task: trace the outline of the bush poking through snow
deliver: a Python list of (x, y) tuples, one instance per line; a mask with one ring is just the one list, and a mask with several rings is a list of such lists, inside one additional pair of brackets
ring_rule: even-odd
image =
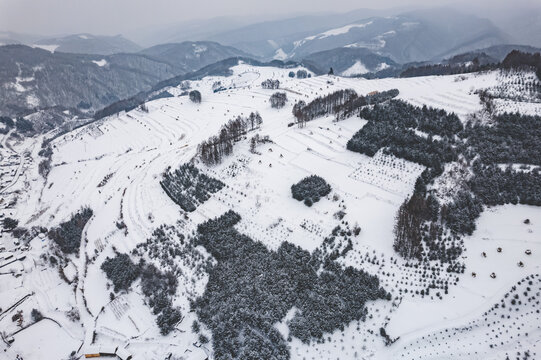
[(41, 321), (43, 318), (43, 316), (40, 311), (34, 308), (33, 310), (32, 308), (31, 315), (32, 321), (35, 323)]
[(321, 197), (327, 196), (330, 193), (331, 189), (330, 185), (322, 178), (316, 175), (312, 175), (303, 179), (298, 183), (291, 186), (292, 195), (296, 200), (300, 201), (304, 201), (305, 205), (310, 207), (314, 203), (319, 201)]
[(38, 171), (41, 176), (46, 179), (51, 169), (51, 160), (49, 159), (45, 159), (41, 161), (38, 166)]
[(261, 83), (262, 88), (265, 89), (270, 89), (274, 90), (275, 89), (279, 89), (280, 85), (280, 81), (278, 80), (267, 79)]
[(18, 226), (19, 221), (15, 219), (9, 217), (5, 217), (2, 223), (4, 230), (9, 231), (13, 230), (14, 229)]
[(133, 263), (127, 254), (118, 254), (113, 258), (107, 258), (100, 267), (105, 272), (107, 276), (113, 283), (115, 292), (122, 290), (127, 290), (131, 286), (132, 282), (136, 280), (140, 272), (139, 268)]
[(305, 70), (298, 70), (296, 73), (297, 78), (301, 79), (305, 79), (305, 78), (309, 77), (309, 75), (307, 71)]
[(201, 94), (198, 90), (193, 90), (189, 92), (189, 98), (192, 102), (197, 103), (201, 103), (202, 99)]
[(287, 101), (287, 96), (285, 92), (277, 92), (270, 96), (270, 103), (272, 108), (280, 109), (284, 107)]

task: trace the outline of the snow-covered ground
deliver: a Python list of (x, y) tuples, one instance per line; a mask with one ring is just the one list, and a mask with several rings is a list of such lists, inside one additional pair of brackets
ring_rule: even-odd
[(60, 46), (58, 45), (49, 45), (35, 44), (31, 46), (35, 48), (40, 48), (44, 50), (46, 50), (52, 53), (56, 52), (54, 51)]
[(107, 65), (107, 61), (104, 59), (102, 59), (98, 61), (93, 60), (92, 62), (96, 64), (97, 66), (102, 67), (106, 65)]
[[(400, 204), (412, 193), (416, 177), (424, 170), (422, 166), (379, 153), (373, 158), (345, 150), (346, 141), (367, 122), (356, 117), (335, 123), (331, 117), (311, 121), (303, 128), (286, 126), (294, 120), (290, 110), (295, 101), (313, 99), (340, 89), (354, 89), (360, 95), (397, 88), (401, 98), (415, 105), (428, 105), (454, 112), (465, 122), (468, 115), (483, 109), (475, 90), (498, 85), (498, 73), (371, 80), (324, 76), (301, 79), (288, 78), (289, 69), (238, 65), (230, 77), (208, 77), (190, 84), (202, 93), (202, 104), (194, 104), (184, 95), (147, 102), (148, 112), (138, 109), (105, 118), (54, 139), (52, 169), (46, 181), (37, 173), (41, 138), (29, 139), (0, 148), (3, 164), (10, 178), (1, 177), (2, 213), (17, 218), (24, 227), (41, 226), (51, 228), (66, 220), (82, 206), (90, 206), (95, 213), (84, 228), (81, 252), (60, 272), (40, 256), (48, 250), (50, 239), (36, 237), (25, 251), (17, 247), (8, 233), (0, 239), (7, 251), (27, 256), (13, 265), (19, 276), (0, 270), (0, 327), (6, 336), (15, 335), (10, 347), (2, 343), (0, 357), (36, 359), (46, 352), (51, 359), (65, 359), (73, 350), (80, 356), (92, 345), (125, 347), (138, 359), (164, 359), (170, 354), (188, 357), (202, 351), (211, 354), (210, 347), (196, 348), (197, 337), (190, 329), (196, 314), (189, 311), (184, 285), (190, 283), (188, 268), (174, 300), (186, 316), (171, 335), (162, 337), (137, 283), (132, 291), (111, 300), (109, 285), (100, 267), (107, 256), (114, 256), (114, 250), (127, 253), (146, 240), (160, 224), (173, 225), (183, 218), (177, 205), (165, 194), (159, 183), (165, 168), (174, 168), (194, 158), (198, 143), (216, 133), (227, 120), (258, 111), (264, 120), (259, 135), (268, 135), (273, 142), (257, 146), (258, 155), (250, 153), (248, 140), (237, 143), (233, 155), (216, 167), (199, 166), (206, 173), (228, 184), (190, 215), (188, 228), (233, 208), (243, 218), (236, 228), (273, 250), (286, 240), (312, 252), (338, 223), (332, 215), (343, 209), (346, 221), (362, 228), (344, 262), (379, 276), (384, 287), (401, 301), (369, 303), (369, 320), (351, 323), (343, 330), (325, 336), (325, 343), (307, 345), (294, 338), (290, 345), (293, 359), (457, 359), (502, 359), (518, 352), (539, 352), (540, 331), (539, 304), (541, 253), (541, 207), (506, 206), (489, 209), (480, 218), (477, 231), (465, 240), (465, 274), (441, 275), (450, 283), (448, 294), (419, 297), (413, 291), (423, 288), (421, 275), (396, 255), (392, 247), (395, 216)], [(324, 177), (332, 187), (332, 193), (310, 208), (291, 198), (290, 186), (311, 173)], [(289, 103), (281, 110), (272, 109), (268, 100), (273, 91), (260, 88), (262, 80), (278, 79)], [(492, 307), (514, 291), (521, 293), (522, 305), (513, 310)], [(392, 346), (385, 346), (378, 329), (385, 326), (391, 338), (399, 338)], [(38, 309), (47, 319), (32, 325), (30, 310)], [(218, 80), (229, 90), (214, 93), (211, 86)], [(25, 317), (19, 326), (11, 317), (21, 309)], [(70, 321), (68, 314), (76, 309), (80, 320)], [(196, 291), (204, 290), (204, 279), (194, 284)], [(127, 231), (118, 228), (116, 222), (124, 221)], [(524, 301), (525, 292), (537, 300)], [(181, 94), (179, 89), (168, 89), (172, 94)], [(276, 326), (287, 333), (286, 324)], [(538, 112), (541, 104), (530, 104)], [(5, 207), (15, 197), (17, 203)], [(398, 289), (410, 289), (406, 295)], [(533, 275), (532, 280), (519, 281)]]

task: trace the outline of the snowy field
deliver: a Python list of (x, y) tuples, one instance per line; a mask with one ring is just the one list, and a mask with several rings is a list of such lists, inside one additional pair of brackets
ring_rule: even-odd
[[(41, 138), (16, 142), (1, 148), (1, 213), (19, 219), (21, 225), (55, 227), (86, 205), (95, 212), (84, 229), (81, 250), (62, 271), (50, 267), (41, 255), (50, 247), (47, 236), (33, 239), (26, 250), (16, 245), (9, 234), (3, 234), (0, 244), (8, 252), (26, 257), (0, 270), (0, 328), (5, 337), (13, 337), (11, 346), (1, 343), (0, 359), (14, 359), (17, 353), (25, 360), (42, 358), (66, 360), (73, 350), (79, 357), (97, 346), (126, 348), (135, 359), (160, 360), (170, 355), (187, 359), (213, 354), (209, 345), (200, 345), (190, 326), (197, 316), (189, 310), (188, 292), (203, 293), (206, 278), (192, 284), (188, 267), (174, 299), (185, 317), (173, 333), (162, 337), (137, 282), (132, 291), (110, 300), (110, 289), (100, 264), (116, 252), (128, 253), (149, 237), (160, 224), (173, 225), (184, 218), (179, 208), (160, 187), (161, 174), (169, 167), (173, 169), (195, 157), (198, 143), (216, 133), (230, 119), (258, 111), (264, 120), (259, 135), (268, 135), (272, 142), (259, 145), (256, 154), (250, 153), (248, 140), (237, 143), (233, 155), (216, 167), (199, 166), (202, 171), (228, 185), (202, 204), (185, 223), (186, 233), (193, 231), (197, 224), (233, 209), (243, 217), (236, 229), (275, 251), (285, 240), (310, 251), (317, 249), (338, 223), (333, 215), (344, 209), (344, 220), (363, 229), (342, 262), (378, 275), (384, 288), (393, 294), (393, 302), (379, 301), (368, 304), (370, 317), (364, 322), (352, 322), (341, 331), (325, 335), (325, 343), (307, 345), (294, 338), (290, 344), (292, 359), (500, 359), (529, 351), (532, 359), (541, 357), (540, 297), (541, 285), (541, 208), (509, 205), (485, 210), (473, 235), (465, 238), (464, 274), (440, 274), (449, 284), (448, 294), (419, 297), (414, 292), (426, 287), (426, 279), (392, 250), (395, 216), (401, 203), (410, 195), (423, 166), (380, 153), (373, 158), (346, 150), (346, 143), (367, 121), (354, 117), (336, 123), (331, 117), (312, 120), (303, 128), (286, 126), (294, 121), (291, 109), (296, 100), (308, 101), (340, 89), (353, 89), (360, 95), (397, 88), (400, 98), (418, 106), (427, 105), (455, 112), (463, 121), (482, 108), (475, 90), (498, 87), (498, 73), (371, 80), (324, 76), (301, 79), (288, 78), (290, 69), (238, 65), (230, 77), (208, 77), (190, 84), (202, 93), (202, 104), (194, 104), (184, 95), (147, 102), (148, 112), (138, 109), (105, 118), (53, 140), (52, 169), (45, 182), (37, 171)], [(291, 198), (291, 185), (312, 173), (321, 176), (332, 186), (332, 193), (310, 208)], [(270, 108), (269, 97), (275, 91), (260, 88), (264, 79), (279, 79), (289, 101), (281, 110)], [(386, 347), (378, 331), (382, 326), (396, 342)], [(541, 103), (516, 104), (517, 109), (527, 106), (531, 113), (541, 113)], [(47, 318), (33, 325), (30, 310), (37, 309)], [(212, 86), (217, 80), (230, 89), (213, 93)], [(11, 317), (20, 309), (25, 316), (19, 325)], [(285, 322), (276, 326), (285, 335), (288, 331)], [(520, 303), (511, 304), (514, 294), (519, 294)], [(75, 309), (80, 319), (69, 319)], [(117, 223), (123, 221), (126, 229), (119, 229)], [(180, 89), (169, 89), (172, 94), (180, 94)]]

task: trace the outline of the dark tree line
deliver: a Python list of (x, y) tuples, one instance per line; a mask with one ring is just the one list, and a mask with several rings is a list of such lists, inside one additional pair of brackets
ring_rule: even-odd
[(272, 108), (276, 108), (279, 109), (284, 107), (287, 101), (287, 96), (285, 92), (277, 92), (273, 94), (272, 94), (269, 100)]
[(267, 79), (261, 83), (262, 88), (265, 89), (279, 89), (280, 85), (280, 81), (278, 80)]
[(512, 50), (506, 57), (502, 62), (501, 66), (505, 69), (532, 69), (535, 71), (538, 78), (541, 82), (541, 53), (526, 53), (516, 50)]
[[(173, 330), (182, 317), (180, 310), (172, 305), (178, 286), (178, 278), (183, 275), (182, 265), (189, 268), (193, 271), (193, 281), (201, 280), (206, 274), (205, 269), (210, 261), (200, 251), (196, 250), (192, 239), (188, 239), (182, 232), (182, 228), (163, 225), (153, 231), (152, 235), (145, 242), (138, 244), (136, 248), (132, 250), (132, 255), (142, 258), (139, 262), (141, 269), (141, 288), (153, 313), (158, 316), (156, 320), (162, 334), (166, 334)], [(158, 264), (168, 270), (160, 271), (154, 264)], [(147, 257), (152, 263), (144, 261)]]
[(518, 163), (537, 165), (541, 165), (541, 160), (539, 139), (541, 135), (541, 117), (516, 114), (505, 114), (494, 117), (494, 122), (490, 126), (468, 124), (461, 136), (464, 142), (460, 144), (462, 154), (473, 163), (472, 168), (473, 175), (467, 184), (472, 195), (460, 194), (447, 212), (442, 207), (442, 219), (453, 231), (459, 234), (471, 234), (475, 229), (475, 221), (481, 213), (483, 206), (493, 206), (507, 204), (523, 204), (541, 206), (541, 177), (538, 166), (531, 171), (526, 168), (515, 170), (510, 166), (505, 169), (500, 168), (504, 164)]
[(365, 302), (378, 299), (390, 299), (390, 294), (380, 287), (378, 278), (351, 267), (344, 268), (329, 259), (321, 263), (319, 257), (285, 241), (277, 251), (269, 251), (264, 245), (241, 234), (233, 227), (240, 219), (239, 214), (229, 211), (220, 217), (199, 225), (197, 234), (196, 243), (203, 246), (217, 261), (210, 269), (209, 280), (204, 294), (193, 302), (192, 306), (199, 318), (211, 331), (215, 359), (290, 359), (289, 347), (274, 325), (282, 319), (291, 308), (295, 307), (299, 310), (288, 324), (291, 335), (306, 343), (322, 339), (323, 335), (344, 327), (351, 321), (364, 319), (367, 314)]
[(231, 120), (220, 129), (219, 135), (213, 136), (207, 140), (198, 145), (197, 153), (201, 160), (207, 165), (212, 165), (221, 163), (223, 157), (232, 154), (234, 143), (240, 141), (247, 132), (257, 129), (263, 123), (263, 119), (258, 112), (254, 113), (253, 112), (246, 118), (239, 116), (235, 119)]
[(193, 164), (185, 163), (173, 172), (167, 171), (163, 174), (163, 178), (160, 184), (167, 195), (185, 211), (190, 212), (195, 211), (198, 205), (207, 201), (213, 194), (222, 189), (225, 185), (223, 182), (208, 176), (199, 171)]
[(516, 50), (512, 50), (501, 63), (487, 63), (483, 64), (480, 58), (489, 57), (483, 53), (473, 59), (470, 64), (466, 65), (462, 63), (438, 64), (433, 64), (409, 67), (400, 74), (400, 77), (411, 77), (435, 75), (448, 75), (468, 73), (498, 69), (533, 70), (541, 81), (541, 53), (526, 53)]
[(441, 75), (452, 75), (469, 73), (492, 70), (498, 68), (499, 64), (495, 63), (483, 64), (480, 62), (478, 56), (472, 60), (471, 64), (466, 65), (464, 64), (433, 64), (418, 66), (413, 66), (408, 68), (400, 73), (400, 77), (404, 78), (424, 76)]
[(443, 207), (441, 211), (442, 216), (442, 220), (448, 228), (449, 227), (454, 233), (469, 235), (473, 234), (476, 228), (476, 221), (482, 212), (483, 210), (483, 202), (469, 191), (462, 190), (455, 196), (452, 203)]
[(453, 263), (463, 252), (461, 244), (456, 237), (446, 238), (443, 235), (443, 228), (440, 221), (440, 213), (444, 212), (447, 207), (440, 205), (437, 199), (431, 194), (426, 197), (419, 193), (415, 193), (402, 204), (398, 211), (394, 230), (395, 236), (393, 247), (401, 256), (407, 259), (425, 260), (438, 260), (442, 262)]
[(146, 101), (146, 94), (139, 94), (130, 98), (117, 101), (107, 106), (102, 109), (95, 112), (94, 117), (95, 120), (101, 119), (105, 117), (119, 113), (123, 111), (128, 112), (136, 108), (142, 104)]
[[(384, 104), (379, 104), (361, 109), (358, 116), (368, 120), (367, 124), (348, 141), (346, 148), (372, 156), (381, 149), (397, 157), (425, 165), (427, 168), (417, 180), (414, 195), (403, 203), (396, 216), (394, 248), (401, 256), (420, 260), (424, 258), (437, 259), (448, 261), (456, 259), (461, 252), (453, 242), (446, 242), (440, 235), (439, 205), (435, 198), (426, 195), (426, 185), (443, 173), (444, 165), (459, 158), (454, 146), (454, 135), (464, 128), (456, 115), (428, 107), (416, 107), (399, 100), (392, 100)], [(417, 134), (415, 130), (425, 132), (425, 136)], [(442, 138), (438, 140), (433, 139), (436, 135)]]
[(352, 116), (358, 115), (363, 108), (368, 105), (373, 105), (385, 102), (394, 98), (399, 95), (399, 89), (392, 89), (386, 91), (370, 93), (370, 94), (363, 96), (359, 96), (347, 102), (341, 107), (336, 115), (338, 120), (348, 118)]
[(477, 156), (481, 156), (481, 161), (486, 164), (522, 163), (527, 164), (541, 165), (541, 117), (521, 115), (517, 113), (507, 113), (493, 117), (495, 118), (492, 126), (468, 123), (461, 137), (465, 139), (467, 148), (463, 151), (469, 159), (473, 159)]
[(341, 107), (347, 102), (357, 97), (357, 93), (351, 89), (347, 89), (345, 90), (340, 90), (325, 96), (319, 97), (307, 104), (302, 100), (295, 105), (293, 109), (293, 114), (296, 118), (298, 123), (301, 123), (309, 121), (321, 116), (332, 115), (336, 114)]
[(462, 244), (456, 236), (445, 237), (443, 233), (443, 224), (456, 233), (465, 234), (475, 228), (475, 221), (483, 208), (469, 192), (460, 192), (451, 204), (441, 206), (435, 197), (431, 194), (426, 197), (423, 193), (417, 191), (402, 204), (397, 214), (394, 232), (395, 236), (393, 247), (398, 254), (407, 259), (439, 261), (452, 264), (449, 269), (461, 270), (453, 264), (463, 252)]
[(93, 214), (92, 209), (85, 207), (71, 217), (69, 221), (61, 223), (59, 226), (54, 228), (49, 231), (48, 235), (59, 247), (64, 253), (69, 254), (76, 253), (79, 249), (83, 230), (86, 224)]
[(538, 167), (531, 171), (513, 170), (510, 166), (503, 170), (498, 165), (483, 165), (479, 162), (475, 162), (473, 168), (475, 176), (470, 180), (469, 185), (472, 191), (481, 202), (488, 206), (493, 206), (507, 204), (521, 204), (537, 206), (541, 206), (541, 175)]
[(437, 169), (436, 175), (442, 174), (443, 169), (443, 164), (456, 159), (457, 155), (451, 145), (445, 142), (429, 139), (416, 135), (414, 131), (410, 129), (400, 128), (395, 127), (390, 123), (380, 123), (370, 122), (357, 133), (347, 142), (347, 149), (353, 151), (362, 153), (373, 157), (377, 151), (383, 148), (385, 152), (404, 159)]
[[(410, 105), (400, 100), (391, 100), (389, 103), (375, 105), (371, 108), (364, 108), (360, 111), (359, 116), (370, 121), (364, 127), (355, 134), (347, 143), (347, 149), (373, 156), (378, 150), (383, 149), (394, 156), (418, 163), (436, 170), (437, 175), (441, 174), (444, 164), (457, 159), (457, 153), (453, 146), (453, 139), (452, 135), (463, 128), (462, 124), (455, 114), (449, 114), (444, 111), (431, 108), (425, 106), (421, 108)], [(414, 130), (425, 132), (427, 136), (418, 135)], [(440, 140), (435, 140), (434, 135), (442, 136)]]
[(396, 222), (394, 230), (395, 236), (395, 240), (393, 246), (394, 250), (403, 257), (408, 259), (412, 258), (421, 260), (423, 251), (422, 238), (423, 234), (422, 227), (423, 223), (430, 220), (436, 220), (438, 215), (439, 207), (436, 199), (432, 197), (429, 202), (422, 196), (418, 194), (414, 194), (410, 199), (405, 200), (400, 207), (396, 217)]
[(360, 96), (352, 89), (340, 90), (325, 96), (319, 97), (307, 104), (302, 100), (295, 104), (293, 108), (293, 114), (301, 127), (306, 122), (322, 116), (335, 115), (338, 120), (346, 118), (358, 114), (365, 105), (371, 105), (381, 103), (396, 97), (400, 92), (396, 89), (392, 89), (387, 91), (372, 93), (365, 96)]
[[(511, 114), (495, 115), (491, 125), (468, 123), (464, 128), (456, 116), (437, 109), (416, 107), (397, 100), (386, 103), (364, 108), (358, 114), (369, 122), (349, 140), (346, 148), (372, 156), (381, 149), (395, 156), (425, 165), (426, 169), (416, 181), (414, 195), (400, 207), (395, 228), (395, 250), (406, 258), (437, 260), (453, 263), (462, 252), (460, 236), (472, 234), (475, 230), (476, 221), (486, 206), (518, 203), (541, 206), (541, 178), (538, 168), (531, 171), (527, 168), (516, 170), (510, 167), (502, 171), (501, 164), (518, 163), (541, 165), (541, 121), (540, 117)], [(460, 155), (470, 166), (473, 175), (457, 193), (449, 204), (439, 205), (427, 189), (434, 179), (442, 174), (445, 164), (457, 160)], [(443, 235), (445, 227), (451, 231), (451, 236)], [(425, 132), (424, 136), (413, 130)], [(460, 268), (450, 265), (451, 270)]]
[(304, 178), (296, 184), (291, 186), (291, 190), (293, 198), (299, 201), (304, 201), (305, 205), (310, 206), (314, 203), (319, 201), (323, 197), (327, 196), (331, 192), (331, 188), (329, 184), (321, 177), (314, 175), (312, 175)]
[(156, 100), (166, 98), (170, 98), (175, 96), (170, 93), (171, 92), (165, 91), (163, 91), (159, 93), (150, 97), (148, 100), (148, 102)]
[(453, 113), (448, 113), (443, 110), (425, 106), (421, 107), (414, 106), (402, 100), (392, 100), (385, 104), (376, 105), (371, 108), (363, 108), (360, 112), (359, 116), (367, 120), (371, 120), (377, 122), (390, 122), (394, 125), (406, 128), (416, 129), (426, 133), (432, 136), (437, 135), (451, 137), (455, 134), (463, 129), (463, 125), (457, 115)]

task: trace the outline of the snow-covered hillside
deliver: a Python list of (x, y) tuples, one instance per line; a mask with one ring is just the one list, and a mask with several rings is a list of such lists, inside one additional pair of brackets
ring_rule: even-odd
[[(472, 114), (484, 112), (476, 89), (500, 89), (504, 78), (497, 72), (461, 75), (368, 80), (327, 76), (291, 79), (288, 72), (300, 70), (250, 66), (240, 63), (229, 77), (207, 77), (189, 84), (203, 95), (201, 104), (192, 102), (180, 88), (165, 89), (174, 96), (151, 101), (141, 108), (102, 119), (51, 140), (51, 169), (45, 179), (39, 172), (41, 141), (51, 135), (21, 140), (3, 138), (1, 152), (0, 215), (20, 220), (18, 226), (36, 230), (28, 245), (18, 243), (11, 232), (4, 232), (0, 240), (0, 300), (1, 358), (15, 359), (18, 354), (25, 360), (38, 358), (67, 359), (73, 351), (74, 358), (97, 352), (127, 351), (136, 359), (195, 359), (214, 358), (212, 342), (205, 344), (191, 326), (198, 319), (189, 302), (203, 294), (210, 276), (197, 270), (200, 260), (178, 261), (178, 287), (172, 299), (183, 315), (173, 332), (163, 337), (138, 279), (128, 291), (115, 292), (100, 266), (117, 253), (133, 254), (134, 248), (156, 235), (154, 231), (164, 223), (188, 238), (196, 233), (198, 225), (231, 209), (242, 217), (235, 229), (276, 252), (285, 241), (311, 252), (323, 248), (324, 240), (339, 225), (349, 228), (360, 227), (360, 233), (351, 237), (351, 249), (336, 261), (377, 276), (382, 287), (391, 294), (391, 300), (368, 301), (366, 321), (356, 320), (308, 344), (293, 336), (288, 343), (291, 359), (472, 359), (541, 358), (540, 294), (541, 290), (541, 208), (527, 205), (494, 206), (484, 211), (473, 234), (464, 238), (465, 252), (460, 256), (466, 270), (462, 273), (448, 272), (433, 261), (428, 269), (400, 257), (393, 249), (395, 218), (402, 203), (413, 193), (416, 180), (426, 167), (379, 151), (372, 157), (345, 149), (347, 143), (368, 121), (355, 116), (337, 122), (333, 116), (317, 118), (298, 128), (291, 110), (294, 104), (344, 89), (354, 89), (360, 96), (398, 88), (398, 98), (420, 107), (425, 105), (455, 113), (464, 124)], [(232, 154), (219, 165), (208, 166), (196, 159), (195, 163), (201, 172), (226, 184), (193, 212), (183, 212), (161, 187), (162, 174), (194, 159), (199, 144), (218, 132), (231, 119), (247, 116), (258, 111), (264, 123), (236, 144)], [(50, 260), (56, 246), (46, 231), (67, 221), (84, 206), (94, 211), (83, 230), (78, 251), (59, 262)], [(312, 173), (325, 179), (333, 190), (310, 208), (291, 197), (291, 186)], [(526, 108), (530, 114), (541, 114), (541, 103), (519, 103), (508, 97), (512, 110)], [(281, 109), (272, 108), (269, 99), (276, 90), (287, 93), (287, 104)], [(274, 326), (286, 340), (290, 332), (287, 322), (296, 311), (292, 308), (288, 316)], [(171, 268), (147, 252), (141, 256), (164, 271)], [(280, 90), (263, 89), (261, 83), (268, 78), (280, 80)], [(250, 149), (249, 137), (257, 134), (270, 140)], [(198, 245), (200, 256), (212, 262), (206, 249)], [(34, 308), (45, 318), (36, 322), (31, 315)], [(210, 338), (212, 333), (202, 325), (201, 332)], [(188, 242), (175, 240), (181, 250)], [(438, 285), (424, 295), (433, 282)], [(381, 328), (390, 340), (387, 346)], [(498, 103), (498, 112), (506, 109)]]

